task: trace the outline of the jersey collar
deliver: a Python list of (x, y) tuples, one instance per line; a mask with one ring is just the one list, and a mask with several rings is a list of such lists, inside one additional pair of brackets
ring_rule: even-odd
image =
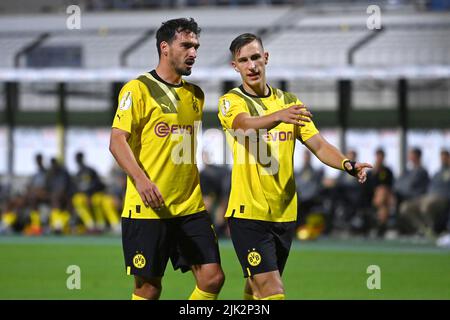
[(263, 96), (259, 96), (251, 94), (246, 91), (245, 90), (242, 84), (239, 87), (240, 90), (246, 95), (252, 98), (266, 98), (271, 96), (272, 95), (272, 91), (271, 87), (267, 84), (265, 85), (267, 86), (269, 90), (268, 94)]
[(178, 88), (183, 86), (183, 81), (182, 79), (180, 84), (172, 84), (167, 82), (160, 77), (157, 73), (155, 69), (149, 72), (156, 80), (157, 80), (161, 82), (170, 87)]

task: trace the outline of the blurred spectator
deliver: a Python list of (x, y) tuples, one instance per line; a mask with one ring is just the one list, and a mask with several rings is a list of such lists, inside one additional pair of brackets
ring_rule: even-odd
[(450, 202), (450, 155), (448, 150), (442, 150), (440, 155), (441, 159), (441, 169), (433, 176), (429, 186), (428, 193), (423, 200), (422, 213), (426, 216), (426, 220), (435, 233), (438, 234), (445, 230), (447, 226), (447, 222), (449, 218)]
[(22, 230), (24, 225), (23, 213), (23, 209), (25, 206), (25, 198), (20, 194), (15, 194), (7, 197), (2, 213), (0, 223), (0, 234), (8, 234)]
[(107, 187), (108, 194), (114, 198), (114, 206), (118, 213), (122, 211), (125, 192), (126, 191), (127, 177), (126, 173), (120, 167), (116, 162), (114, 162), (109, 174), (111, 180)]
[(322, 182), (324, 174), (324, 170), (313, 168), (311, 164), (311, 152), (308, 150), (304, 150), (304, 163), (301, 169), (298, 173), (295, 173), (295, 179), (298, 199), (297, 216), (297, 223), (300, 228), (297, 234), (301, 240), (315, 239), (324, 230), (325, 226), (323, 215), (321, 195), (323, 190), (323, 186)]
[(413, 200), (426, 193), (429, 182), (429, 177), (428, 173), (422, 165), (421, 160), (422, 151), (418, 148), (412, 148), (408, 154), (409, 164), (410, 168), (401, 175), (395, 184), (395, 190), (397, 198), (397, 205), (399, 209), (399, 218), (398, 223), (399, 231), (403, 233), (412, 233), (416, 232), (418, 227), (414, 212), (417, 212), (417, 202)]
[[(333, 227), (342, 230), (349, 230), (359, 232), (366, 228), (365, 222), (362, 215), (359, 215), (359, 210), (367, 207), (368, 203), (371, 203), (363, 195), (363, 186), (355, 179), (344, 171), (339, 173), (339, 174), (334, 187), (332, 190), (332, 221)], [(352, 161), (356, 161), (357, 157), (357, 153), (353, 150), (349, 150), (345, 156)]]
[(29, 216), (30, 222), (28, 226), (27, 225), (24, 231), (26, 235), (38, 235), (42, 233), (42, 222), (43, 218), (41, 215), (40, 206), (45, 204), (49, 205), (49, 194), (48, 190), (49, 186), (48, 179), (48, 171), (45, 167), (43, 163), (43, 158), (42, 154), (37, 154), (35, 157), (35, 162), (37, 167), (37, 171), (31, 178), (27, 187), (27, 190), (25, 195), (26, 199), (26, 204), (29, 210)]
[(70, 225), (69, 225), (71, 217), (70, 212), (71, 208), (70, 199), (73, 191), (73, 187), (69, 173), (64, 166), (60, 164), (56, 158), (52, 158), (48, 177), (51, 206), (50, 221), (49, 220), (50, 230), (58, 234), (65, 233), (65, 234), (70, 232)]
[(4, 231), (22, 231), (27, 235), (39, 235), (43, 233), (42, 224), (42, 219), (39, 205), (50, 203), (49, 201), (47, 171), (43, 163), (43, 157), (40, 153), (35, 156), (35, 161), (37, 168), (37, 172), (31, 176), (23, 192), (16, 192), (12, 195), (6, 194), (4, 196), (4, 201), (5, 205), (2, 209), (2, 227), (0, 227)]
[(1, 213), (0, 220), (0, 234), (3, 234), (12, 232), (12, 227), (16, 221), (17, 215), (11, 211), (10, 194), (10, 190), (9, 186), (5, 183), (0, 183), (0, 215)]
[(448, 151), (444, 150), (441, 153), (441, 168), (433, 177), (429, 185), (428, 193), (411, 199), (402, 204), (400, 213), (404, 215), (404, 219), (409, 227), (423, 235), (427, 235), (431, 236), (434, 233), (438, 234), (445, 230), (447, 223), (450, 199), (450, 159)]
[(304, 150), (304, 162), (303, 166), (299, 172), (295, 176), (297, 191), (299, 202), (299, 217), (298, 221), (304, 221), (307, 214), (311, 211), (312, 207), (320, 203), (321, 202), (320, 195), (323, 188), (322, 184), (322, 180), (324, 175), (323, 169), (316, 169), (312, 167), (311, 162), (311, 152), (308, 150)]
[(0, 176), (0, 212), (3, 212), (3, 206), (7, 199), (8, 195), (8, 189), (5, 183), (3, 183), (2, 178), (4, 177)]
[(385, 157), (385, 153), (383, 149), (377, 149), (375, 153), (376, 158), (373, 170), (369, 171), (366, 185), (369, 189), (372, 204), (376, 210), (377, 236), (383, 236), (386, 230), (389, 216), (394, 203), (393, 185), (394, 181), (394, 177), (391, 169), (384, 164)]
[(395, 189), (397, 196), (401, 198), (401, 200), (407, 200), (418, 196), (423, 194), (427, 191), (429, 180), (428, 172), (426, 170), (422, 165), (421, 161), (422, 151), (418, 148), (414, 148), (409, 151), (408, 156), (409, 164), (409, 168), (400, 176), (395, 185)]
[(204, 166), (200, 173), (200, 183), (204, 202), (206, 209), (212, 216), (217, 236), (219, 237), (226, 236), (228, 233), (227, 225), (225, 222), (224, 217), (227, 205), (231, 182), (231, 173), (228, 167), (211, 164), (211, 160), (207, 151), (203, 151), (202, 155)]
[(76, 191), (72, 198), (72, 202), (76, 212), (82, 221), (88, 232), (100, 231), (104, 231), (106, 227), (105, 216), (114, 232), (120, 232), (119, 215), (116, 208), (113, 197), (105, 192), (106, 188), (95, 170), (84, 163), (84, 155), (81, 151), (75, 154), (75, 159), (79, 169), (74, 178), (75, 181)]

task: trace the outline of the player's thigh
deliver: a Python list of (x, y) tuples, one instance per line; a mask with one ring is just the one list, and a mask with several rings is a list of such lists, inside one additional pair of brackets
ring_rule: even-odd
[(217, 237), (215, 233), (214, 227), (208, 212), (202, 212), (183, 217), (177, 219), (172, 226), (171, 232), (176, 240), (176, 249), (172, 254), (171, 258), (175, 269), (181, 267), (183, 272), (190, 270), (192, 266), (197, 265), (216, 264), (220, 264), (220, 256)]
[(169, 257), (173, 247), (173, 241), (170, 239), (167, 225), (167, 221), (160, 219), (136, 219), (122, 218), (122, 240), (126, 269), (127, 274), (141, 277), (144, 279), (158, 278), (163, 276)]
[(277, 259), (277, 264), (280, 275), (282, 275), (289, 256), (292, 244), (296, 229), (296, 222), (282, 222), (280, 223), (274, 223), (272, 227), (272, 232), (274, 236), (275, 242), (275, 247)]
[(384, 185), (380, 185), (376, 187), (374, 191), (373, 204), (376, 206), (383, 206), (388, 204), (390, 199), (390, 190), (388, 186)]
[(229, 218), (228, 222), (230, 230), (231, 239), (243, 271), (244, 277), (249, 277), (254, 275), (278, 270), (276, 247), (275, 240), (272, 233), (270, 231), (271, 223), (267, 222), (247, 219)]

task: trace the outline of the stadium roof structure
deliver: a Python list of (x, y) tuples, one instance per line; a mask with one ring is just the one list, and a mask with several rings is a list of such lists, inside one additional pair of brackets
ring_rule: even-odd
[[(412, 12), (398, 13), (383, 12), (381, 18), (382, 30), (368, 30), (366, 23), (369, 15), (364, 11), (347, 13), (343, 12), (327, 13), (309, 11), (299, 7), (276, 7), (210, 8), (190, 8), (182, 10), (154, 10), (133, 12), (81, 13), (81, 29), (67, 30), (67, 14), (15, 15), (3, 15), (0, 21), (0, 68), (27, 68), (27, 54), (38, 48), (57, 47), (78, 47), (81, 52), (81, 69), (127, 68), (140, 69), (155, 65), (158, 61), (155, 43), (155, 33), (161, 22), (174, 17), (194, 17), (202, 28), (200, 49), (196, 67), (222, 68), (226, 66), (230, 58), (228, 48), (232, 39), (240, 33), (252, 32), (261, 36), (270, 55), (270, 67), (274, 69), (287, 68), (289, 73), (300, 68), (322, 68), (326, 70), (354, 65), (361, 67), (394, 67), (401, 66), (412, 70), (409, 66), (428, 66), (450, 65), (450, 15), (445, 13)], [(355, 73), (350, 67), (346, 73)]]

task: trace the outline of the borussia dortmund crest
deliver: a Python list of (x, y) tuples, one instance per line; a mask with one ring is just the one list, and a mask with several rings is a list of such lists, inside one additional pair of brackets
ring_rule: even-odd
[(252, 251), (248, 254), (247, 259), (250, 265), (254, 267), (259, 265), (260, 264), (262, 259), (260, 254), (253, 248), (253, 251)]
[(146, 261), (145, 257), (141, 254), (136, 254), (133, 258), (133, 264), (136, 268), (140, 269), (144, 267), (146, 265)]

